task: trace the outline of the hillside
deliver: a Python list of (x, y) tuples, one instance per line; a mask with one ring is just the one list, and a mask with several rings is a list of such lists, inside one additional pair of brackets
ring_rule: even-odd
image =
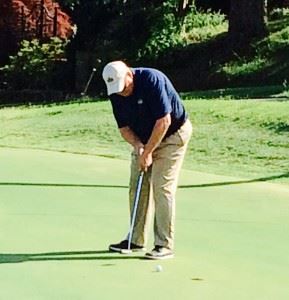
[[(219, 174), (243, 176), (249, 178), (260, 178), (288, 180), (289, 152), (289, 128), (288, 117), (289, 101), (217, 100), (195, 100), (191, 98), (184, 102), (194, 127), (194, 132), (185, 161), (185, 168)], [(113, 118), (110, 103), (106, 102), (78, 103), (63, 105), (54, 105), (8, 108), (0, 109), (1, 132), (0, 137), (0, 147), (15, 147), (54, 150), (126, 159), (130, 158), (129, 146), (121, 138)]]
[(175, 47), (163, 53), (155, 64), (160, 68), (166, 71), (176, 83), (179, 90), (185, 91), (207, 89), (213, 89), (229, 87), (278, 85), (287, 87), (289, 79), (289, 64), (288, 60), (289, 40), (289, 9), (277, 9), (271, 12), (268, 23), (269, 35), (266, 39), (253, 43), (248, 49), (248, 45), (244, 45), (246, 52), (241, 54), (231, 52), (228, 38), (225, 31), (213, 36), (208, 40), (189, 43), (186, 47)]

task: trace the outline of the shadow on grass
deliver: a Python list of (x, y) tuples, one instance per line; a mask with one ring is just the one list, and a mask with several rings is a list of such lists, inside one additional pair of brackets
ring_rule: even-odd
[[(79, 261), (100, 260), (117, 260), (130, 259), (137, 260), (144, 259), (143, 256), (131, 256), (123, 254), (119, 254), (115, 252), (110, 252), (106, 250), (101, 250), (97, 251), (84, 251), (62, 252), (41, 253), (13, 254), (6, 254), (0, 253), (0, 264), (22, 263), (27, 262), (55, 261)], [(110, 266), (115, 264), (104, 264), (101, 266)]]
[[(202, 91), (198, 91), (182, 93), (182, 97), (184, 100), (197, 99), (219, 99), (228, 98), (232, 100), (234, 99), (238, 100), (239, 99), (273, 99), (278, 100), (278, 98), (286, 98), (285, 96), (281, 97), (275, 96), (283, 92), (285, 88), (280, 85), (274, 85), (276, 86), (256, 87), (252, 87), (230, 88), (226, 88), (214, 90)], [(284, 63), (281, 65), (284, 66)]]
[[(85, 184), (72, 184), (50, 183), (32, 183), (12, 182), (0, 182), (0, 186), (24, 186), (47, 187), (61, 187), (94, 188), (128, 188), (128, 186), (122, 185), (107, 185)], [(179, 185), (178, 188), (191, 188), (210, 187), (230, 185), (244, 184), (249, 183), (262, 182), (271, 181), (284, 178), (289, 178), (289, 172), (286, 173), (277, 175), (275, 175), (271, 176), (245, 180), (233, 181), (220, 182), (200, 184), (184, 185)]]
[(276, 180), (276, 179), (289, 178), (289, 172), (283, 174), (266, 177), (264, 177), (253, 179), (244, 180), (234, 181), (219, 182), (213, 183), (198, 184), (192, 185), (179, 185), (178, 188), (194, 188), (213, 187), (219, 186), (234, 185), (251, 183), (264, 182)]
[(88, 184), (73, 184), (53, 183), (32, 183), (26, 182), (28, 183), (20, 182), (0, 182), (0, 186), (26, 186), (45, 187), (75, 187), (80, 188), (78, 187), (89, 188), (128, 188), (128, 186), (122, 185), (108, 185)]

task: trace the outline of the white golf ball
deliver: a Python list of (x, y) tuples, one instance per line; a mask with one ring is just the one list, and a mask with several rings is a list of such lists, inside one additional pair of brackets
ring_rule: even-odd
[(163, 269), (161, 265), (157, 265), (155, 269), (157, 273), (158, 272), (161, 272)]

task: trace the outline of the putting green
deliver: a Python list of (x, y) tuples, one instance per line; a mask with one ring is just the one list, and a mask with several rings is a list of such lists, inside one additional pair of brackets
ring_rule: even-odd
[[(223, 177), (183, 170), (177, 199), (176, 258), (165, 261), (145, 261), (139, 253), (130, 256), (107, 253), (107, 245), (111, 242), (117, 242), (123, 237), (128, 227), (127, 195), (128, 171), (128, 162), (112, 159), (89, 156), (33, 150), (7, 149), (2, 148), (0, 155), (0, 299), (18, 300), (89, 299), (148, 299), (253, 300), (276, 299), (280, 300), (289, 298), (288, 280), (289, 276), (289, 187), (267, 183), (249, 182), (234, 178)], [(159, 263), (163, 268), (162, 273), (154, 270)], [(149, 247), (153, 246), (151, 237)]]

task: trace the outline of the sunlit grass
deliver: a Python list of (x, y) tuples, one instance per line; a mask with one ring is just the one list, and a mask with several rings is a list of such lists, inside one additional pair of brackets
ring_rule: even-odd
[[(249, 176), (259, 176), (286, 173), (289, 168), (289, 121), (288, 116), (289, 102), (240, 100), (188, 100), (184, 102), (194, 126), (194, 132), (185, 161), (185, 167), (191, 169), (222, 174)], [(120, 136), (114, 120), (109, 102), (97, 102), (93, 103), (78, 103), (66, 105), (22, 107), (16, 108), (6, 108), (0, 110), (0, 120), (1, 124), (0, 145), (7, 147), (16, 147), (35, 148), (82, 153), (129, 159), (130, 146), (125, 143)]]

